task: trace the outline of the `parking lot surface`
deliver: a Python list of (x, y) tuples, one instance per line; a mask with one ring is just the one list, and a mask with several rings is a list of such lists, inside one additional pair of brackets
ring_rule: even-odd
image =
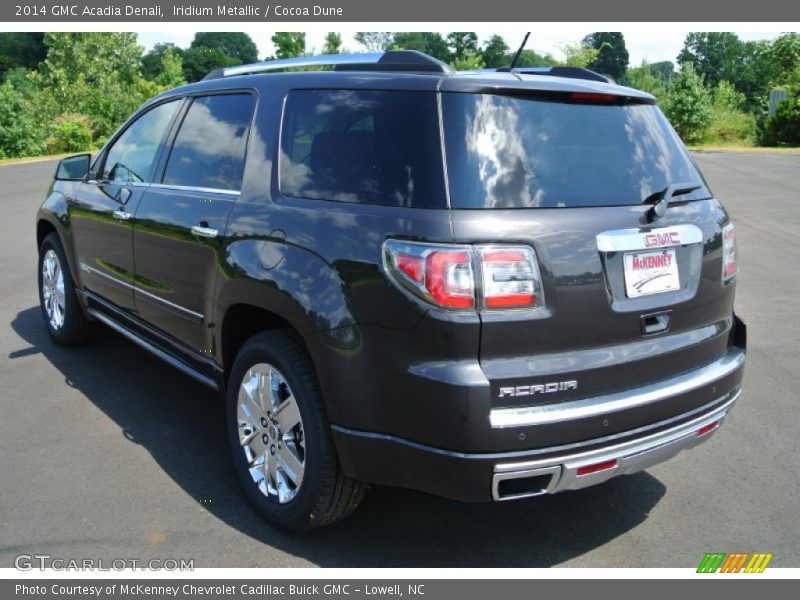
[(11, 567), (17, 554), (43, 553), (62, 558), (193, 559), (196, 567), (275, 567), (298, 566), (353, 567), (540, 567), (544, 566), (623, 567), (695, 567), (706, 552), (758, 551), (775, 553), (771, 566), (800, 567), (800, 468), (800, 155), (697, 153), (695, 157), (715, 194), (722, 199), (737, 224), (740, 258), (737, 311), (748, 324), (749, 343), (744, 395), (723, 428), (707, 443), (643, 473), (616, 479), (592, 489), (513, 503), (467, 505), (404, 490), (373, 488), (359, 511), (342, 523), (303, 535), (286, 534), (264, 523), (247, 503), (229, 464), (222, 405), (215, 394), (111, 332), (91, 346), (64, 350), (48, 341), (37, 305), (34, 218), (54, 168), (53, 161), (0, 166), (0, 249), (0, 567)]

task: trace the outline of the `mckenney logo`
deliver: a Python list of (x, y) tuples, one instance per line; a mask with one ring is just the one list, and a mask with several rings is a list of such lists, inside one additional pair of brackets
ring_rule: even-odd
[(742, 552), (738, 553), (706, 553), (696, 571), (698, 573), (737, 573), (741, 572), (748, 573), (763, 573), (766, 568), (773, 557), (773, 553), (753, 553)]

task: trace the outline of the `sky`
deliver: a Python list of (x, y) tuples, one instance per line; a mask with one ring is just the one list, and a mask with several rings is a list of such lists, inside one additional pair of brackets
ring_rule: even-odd
[[(687, 31), (655, 30), (651, 27), (639, 27), (622, 31), (629, 54), (629, 64), (633, 66), (638, 65), (644, 60), (651, 63), (667, 60), (674, 62), (683, 45)], [(575, 43), (594, 30), (583, 30), (576, 27), (571, 29), (558, 28), (533, 32), (526, 47), (542, 54), (550, 53), (557, 57), (563, 57), (560, 46), (566, 43)], [(194, 35), (190, 30), (171, 32), (138, 32), (139, 42), (148, 50), (157, 42), (171, 42), (183, 47), (188, 47)], [(523, 39), (525, 32), (488, 26), (482, 28), (472, 28), (477, 34), (482, 45), (491, 35), (498, 33), (503, 36), (509, 47), (516, 49)], [(273, 54), (273, 49), (270, 38), (275, 31), (257, 27), (243, 29), (258, 46), (260, 59)], [(308, 51), (318, 51), (323, 47), (325, 32), (320, 30), (307, 32), (306, 41)], [(736, 31), (737, 35), (744, 40), (775, 39), (781, 32)], [(353, 38), (355, 31), (340, 31), (343, 38), (343, 45), (348, 51), (365, 51)], [(440, 29), (442, 35), (448, 32)]]

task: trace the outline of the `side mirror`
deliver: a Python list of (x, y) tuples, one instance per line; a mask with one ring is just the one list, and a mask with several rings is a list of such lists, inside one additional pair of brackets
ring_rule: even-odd
[(55, 177), (56, 180), (63, 180), (70, 181), (83, 180), (87, 175), (89, 171), (91, 159), (91, 155), (87, 153), (68, 157), (61, 159), (57, 167)]

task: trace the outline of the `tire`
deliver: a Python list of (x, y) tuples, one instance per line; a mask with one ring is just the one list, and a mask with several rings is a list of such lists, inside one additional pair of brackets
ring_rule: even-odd
[(294, 531), (304, 531), (324, 526), (345, 518), (357, 508), (367, 489), (366, 485), (348, 478), (342, 472), (336, 453), (320, 390), (310, 358), (288, 330), (275, 330), (258, 334), (245, 343), (238, 354), (231, 372), (227, 393), (226, 421), (234, 467), (249, 499), (269, 522), (281, 528)]
[[(86, 343), (94, 337), (99, 327), (99, 323), (88, 320), (80, 304), (62, 245), (56, 233), (49, 233), (40, 244), (37, 276), (39, 292), (40, 308), (47, 331), (53, 341), (60, 346), (72, 346)], [(48, 271), (44, 271), (47, 264)]]

